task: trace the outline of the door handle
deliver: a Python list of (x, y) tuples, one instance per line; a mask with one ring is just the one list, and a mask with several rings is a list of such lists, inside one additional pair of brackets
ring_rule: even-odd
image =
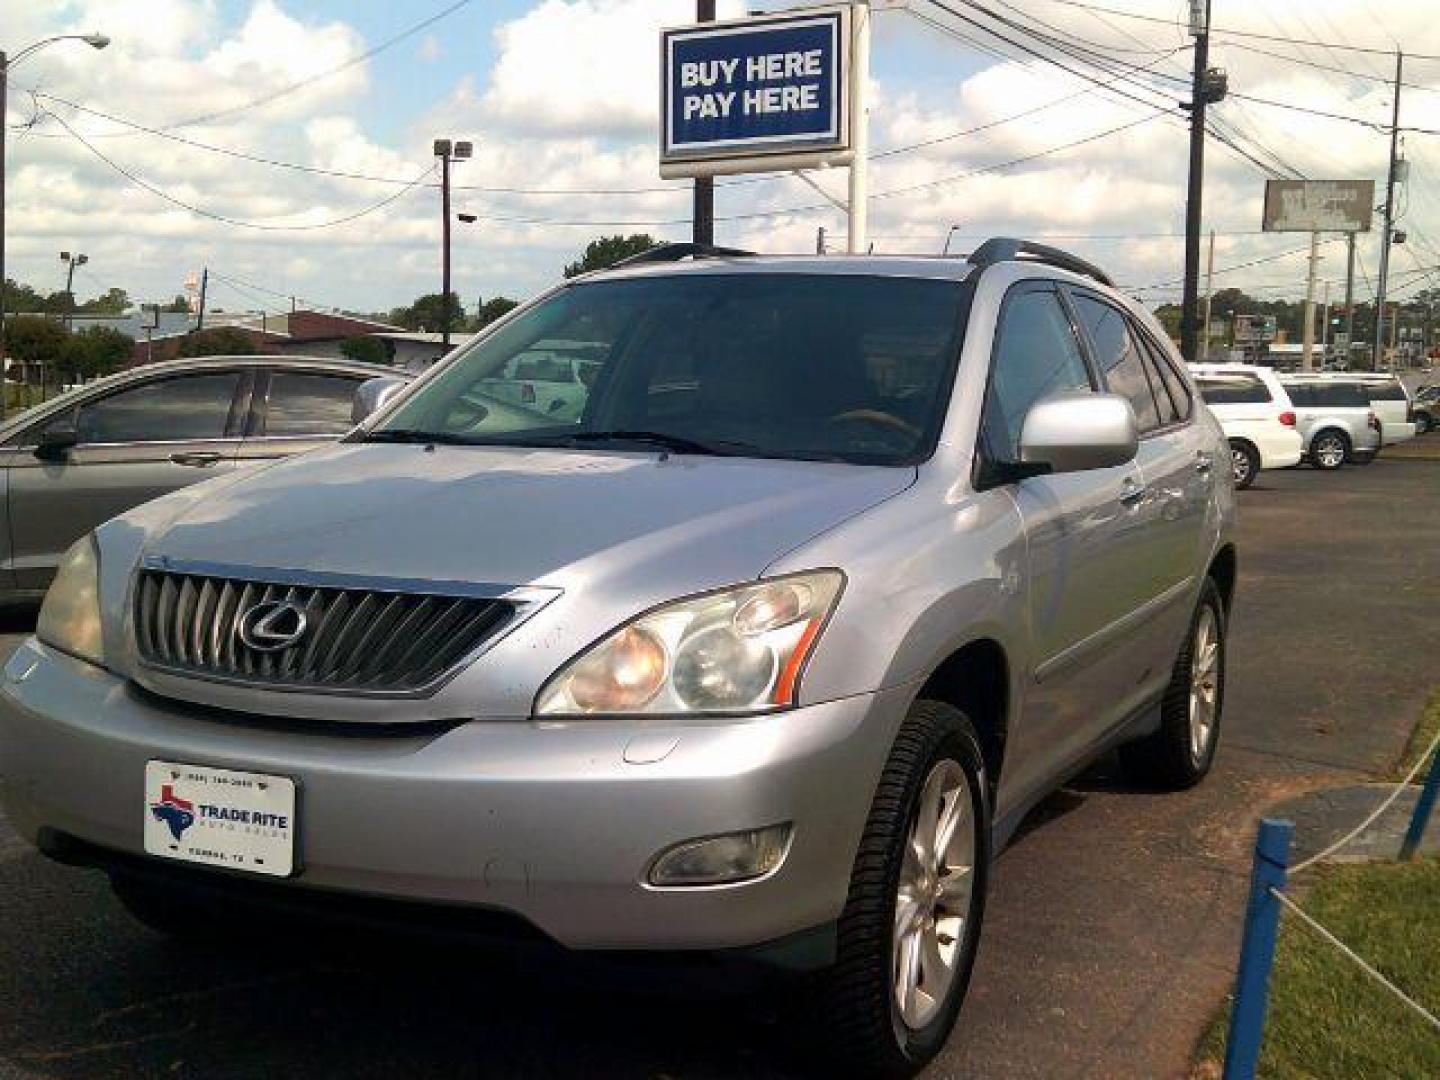
[(1132, 479), (1127, 479), (1123, 484), (1119, 498), (1120, 503), (1128, 508), (1136, 506), (1144, 499), (1147, 493), (1147, 488)]
[(1195, 471), (1201, 474), (1209, 474), (1212, 470), (1214, 461), (1213, 457), (1210, 453), (1203, 451), (1199, 451), (1196, 456)]
[(217, 452), (183, 452), (170, 455), (170, 459), (174, 464), (190, 467), (208, 467), (218, 464), (222, 459), (222, 455)]

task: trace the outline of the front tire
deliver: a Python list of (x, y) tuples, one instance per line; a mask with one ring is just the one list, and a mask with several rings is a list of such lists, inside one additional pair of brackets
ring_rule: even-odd
[(846, 904), (839, 923), (836, 966), (826, 973), (819, 1035), (844, 1076), (911, 1076), (940, 1051), (953, 1028), (971, 976), (982, 921), (990, 855), (990, 802), (982, 751), (973, 725), (961, 711), (940, 702), (919, 700), (910, 709), (882, 774), (857, 854)]
[(1260, 456), (1253, 446), (1240, 440), (1231, 440), (1230, 445), (1234, 486), (1236, 490), (1244, 490), (1252, 485), (1261, 467)]
[(1213, 579), (1207, 577), (1161, 704), (1161, 723), (1156, 732), (1120, 748), (1121, 761), (1127, 776), (1142, 786), (1164, 790), (1184, 790), (1200, 782), (1212, 767), (1218, 741), (1224, 699), (1225, 669), (1226, 614), (1221, 596)]
[(1310, 459), (1315, 468), (1325, 471), (1333, 471), (1342, 467), (1351, 456), (1351, 450), (1348, 438), (1340, 431), (1328, 429), (1316, 434), (1310, 446)]

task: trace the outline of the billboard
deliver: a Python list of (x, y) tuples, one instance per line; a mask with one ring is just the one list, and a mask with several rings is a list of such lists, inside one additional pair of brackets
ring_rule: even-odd
[(1370, 230), (1375, 197), (1373, 180), (1353, 180), (1325, 181), (1268, 179), (1266, 184), (1262, 227), (1264, 231), (1321, 232), (1364, 232)]
[(1236, 345), (1253, 345), (1273, 342), (1277, 336), (1277, 319), (1273, 316), (1249, 315), (1235, 315), (1234, 320), (1234, 340)]
[(665, 178), (849, 164), (850, 157), (849, 44), (851, 15), (846, 7), (808, 9), (803, 12), (668, 29), (662, 32), (660, 173)]

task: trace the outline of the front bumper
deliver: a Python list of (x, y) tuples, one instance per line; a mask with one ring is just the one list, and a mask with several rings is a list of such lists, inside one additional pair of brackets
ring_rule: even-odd
[[(679, 722), (660, 719), (551, 723), (473, 720), (437, 727), (335, 728), (219, 713), (149, 696), (126, 681), (29, 640), (16, 651), (0, 677), (0, 776), (10, 822), (31, 842), (55, 832), (122, 855), (143, 856), (144, 767), (155, 758), (294, 777), (299, 787), (297, 872), (283, 887), (498, 909), (522, 918), (564, 946), (585, 949), (729, 949), (767, 943), (836, 920), (844, 904), (853, 859), (879, 773), (912, 695), (910, 687), (850, 698), (760, 718)], [(794, 826), (789, 852), (778, 870), (755, 882), (702, 888), (656, 889), (643, 883), (654, 855), (682, 840), (781, 823)]]

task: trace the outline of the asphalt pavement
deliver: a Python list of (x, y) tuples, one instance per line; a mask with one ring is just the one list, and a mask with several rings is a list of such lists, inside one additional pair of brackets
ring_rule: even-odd
[[(1265, 474), (1241, 499), (1241, 580), (1232, 629), (1223, 739), (1215, 773), (1192, 793), (1160, 795), (1126, 789), (1105, 764), (1043, 805), (997, 865), (976, 978), (958, 1030), (931, 1077), (1183, 1077), (1196, 1037), (1228, 988), (1234, 965), (1253, 825), (1264, 808), (1316, 787), (1355, 780), (1394, 762), (1435, 680), (1432, 659), (1440, 653), (1440, 463), (1382, 459), (1332, 476), (1304, 469)], [(0, 1077), (359, 1077), (378, 1076), (711, 1077), (796, 1075), (808, 1064), (789, 1038), (789, 1012), (775, 997), (668, 970), (622, 970), (456, 949), (426, 950), (364, 932), (326, 943), (312, 937), (264, 939), (224, 951), (187, 948), (158, 938), (127, 919), (97, 873), (53, 866), (21, 844), (0, 819)], [(0, 614), (0, 657), (27, 627), (25, 615)]]

